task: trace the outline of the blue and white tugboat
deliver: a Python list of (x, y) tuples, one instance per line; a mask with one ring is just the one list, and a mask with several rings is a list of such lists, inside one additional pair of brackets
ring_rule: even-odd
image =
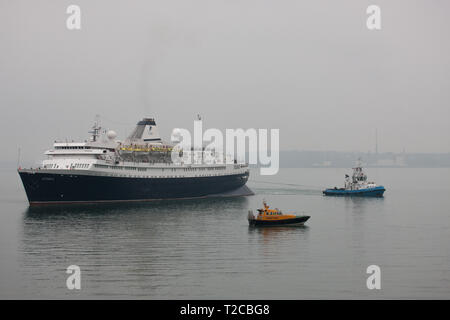
[(345, 183), (344, 188), (338, 188), (336, 187), (327, 189), (323, 191), (323, 195), (344, 196), (353, 196), (376, 197), (382, 197), (385, 190), (384, 186), (379, 186), (373, 182), (367, 182), (367, 175), (363, 171), (360, 160), (357, 165), (353, 170), (352, 180), (350, 181), (349, 175), (345, 174)]

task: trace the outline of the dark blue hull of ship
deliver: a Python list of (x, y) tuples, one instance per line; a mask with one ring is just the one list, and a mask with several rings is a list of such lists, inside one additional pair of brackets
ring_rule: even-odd
[(382, 197), (384, 192), (385, 192), (385, 188), (382, 186), (376, 186), (378, 187), (355, 190), (337, 189), (327, 189), (323, 191), (324, 196), (325, 195), (338, 196), (352, 196), (373, 197)]
[(220, 176), (177, 178), (143, 178), (100, 176), (96, 175), (45, 173), (45, 172), (21, 170), (19, 174), (22, 180), (30, 205), (66, 203), (82, 203), (136, 201), (142, 201), (174, 199), (199, 198), (213, 196), (240, 196), (254, 194), (245, 185), (248, 179), (248, 173)]

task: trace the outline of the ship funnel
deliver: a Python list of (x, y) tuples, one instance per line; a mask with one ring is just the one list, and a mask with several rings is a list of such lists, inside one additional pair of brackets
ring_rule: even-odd
[(162, 143), (161, 139), (158, 132), (155, 120), (152, 118), (145, 118), (138, 122), (135, 129), (132, 133), (127, 139), (132, 143), (148, 143), (152, 144), (156, 143), (158, 144)]

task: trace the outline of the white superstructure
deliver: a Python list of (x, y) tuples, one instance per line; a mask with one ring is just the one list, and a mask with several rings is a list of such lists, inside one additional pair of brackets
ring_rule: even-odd
[(358, 160), (357, 165), (353, 170), (353, 175), (352, 173), (351, 181), (349, 175), (345, 174), (345, 183), (344, 188), (347, 190), (358, 190), (372, 188), (378, 187), (376, 183), (367, 181), (367, 176), (364, 172), (362, 168), (362, 165), (361, 160)]
[[(160, 137), (154, 119), (146, 118), (139, 122), (130, 136), (123, 142), (116, 140), (116, 132), (103, 130), (97, 123), (92, 128), (90, 140), (83, 142), (55, 142), (52, 149), (45, 152), (47, 158), (37, 170), (42, 170), (50, 172), (59, 172), (89, 175), (146, 178), (157, 178), (206, 177), (239, 174), (249, 172), (248, 164), (235, 161), (225, 161), (224, 157), (218, 154), (215, 159), (206, 164), (199, 161), (189, 166), (183, 163), (173, 163), (170, 158), (172, 146), (163, 142)], [(198, 159), (198, 151), (192, 151), (193, 157)]]

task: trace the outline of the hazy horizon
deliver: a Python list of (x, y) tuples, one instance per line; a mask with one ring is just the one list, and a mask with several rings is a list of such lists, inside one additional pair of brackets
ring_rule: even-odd
[[(35, 161), (57, 139), (85, 139), (97, 113), (104, 127), (116, 130), (120, 138), (127, 136), (142, 117), (155, 117), (162, 137), (167, 140), (173, 127), (191, 128), (198, 113), (204, 117), (204, 128), (280, 128), (280, 150), (355, 151), (374, 151), (376, 128), (379, 152), (450, 153), (450, 30), (448, 23), (449, 2), (417, 0), (413, 1), (296, 1), (251, 0), (239, 1), (176, 0), (170, 1), (41, 1), (37, 2), (0, 0), (0, 104), (2, 112), (0, 124), (5, 161), (16, 161), (19, 146), (24, 161)], [(370, 32), (366, 27), (366, 7), (374, 3), (381, 7), (382, 30)], [(71, 4), (80, 5), (82, 30), (70, 31), (66, 28), (66, 8)]]

